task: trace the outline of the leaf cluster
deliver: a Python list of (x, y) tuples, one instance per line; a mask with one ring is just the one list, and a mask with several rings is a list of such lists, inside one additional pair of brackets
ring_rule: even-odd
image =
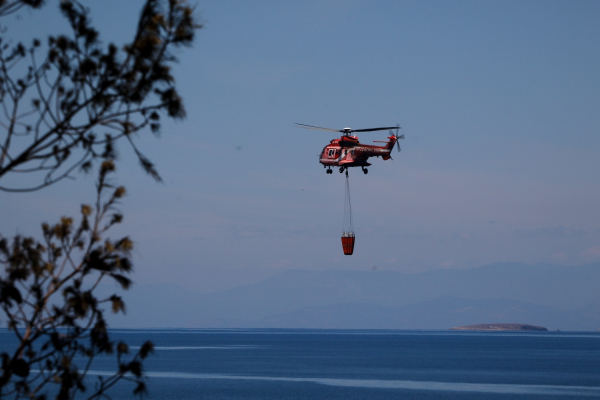
[(131, 282), (129, 276), (132, 271), (130, 256), (134, 244), (128, 236), (112, 241), (107, 235), (110, 228), (122, 221), (122, 215), (114, 208), (125, 194), (124, 187), (115, 187), (107, 177), (115, 170), (114, 161), (106, 160), (100, 166), (95, 205), (82, 205), (78, 224), (71, 217), (63, 217), (55, 224), (42, 224), (42, 240), (38, 241), (31, 237), (16, 236), (10, 240), (0, 236), (0, 304), (7, 326), (19, 338), (19, 346), (11, 353), (0, 353), (0, 395), (45, 399), (48, 384), (58, 399), (70, 399), (87, 390), (84, 378), (94, 358), (100, 355), (116, 355), (118, 370), (113, 374), (99, 379), (89, 398), (106, 397), (106, 391), (120, 380), (130, 380), (136, 383), (135, 393), (142, 394), (145, 390), (142, 362), (154, 349), (149, 341), (136, 353), (128, 358), (129, 348), (124, 342), (116, 343), (110, 339), (104, 314), (107, 307), (114, 313), (125, 313), (125, 302), (116, 293), (100, 299), (94, 292), (102, 280), (110, 279), (120, 285), (122, 289), (129, 289)]
[[(60, 12), (68, 20), (72, 33), (68, 35), (50, 35), (46, 40), (36, 39), (29, 45), (14, 43), (2, 35), (0, 41), (0, 177), (26, 173), (41, 174), (42, 182), (28, 187), (0, 187), (3, 191), (30, 191), (42, 188), (68, 177), (76, 170), (90, 171), (94, 160), (115, 159), (115, 142), (122, 139), (129, 143), (144, 170), (158, 181), (160, 177), (153, 163), (139, 151), (134, 141), (134, 133), (150, 129), (155, 135), (160, 132), (161, 116), (177, 119), (185, 118), (185, 109), (176, 88), (171, 68), (176, 61), (173, 49), (191, 45), (196, 30), (201, 27), (195, 20), (193, 10), (184, 0), (146, 0), (141, 12), (133, 40), (120, 48), (114, 42), (104, 46), (99, 40), (100, 32), (92, 26), (89, 10), (77, 0), (61, 0)], [(38, 0), (18, 0), (10, 2), (0, 0), (0, 17), (26, 6), (37, 8), (44, 3)]]

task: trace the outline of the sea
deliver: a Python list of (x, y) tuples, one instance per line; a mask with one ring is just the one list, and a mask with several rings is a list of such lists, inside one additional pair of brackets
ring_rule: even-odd
[[(149, 330), (111, 330), (112, 339), (126, 341), (135, 352), (146, 339), (155, 343), (155, 353), (144, 361), (148, 390), (147, 399), (211, 399), (218, 400), (267, 399), (295, 400), (346, 399), (577, 399), (600, 398), (600, 332), (481, 332), (459, 331), (238, 329), (183, 329)], [(95, 381), (115, 370), (114, 358), (95, 359), (87, 379), (87, 384), (91, 389)], [(107, 393), (114, 399), (132, 399), (133, 383), (122, 381)], [(10, 332), (0, 329), (0, 351), (8, 350), (14, 343)]]

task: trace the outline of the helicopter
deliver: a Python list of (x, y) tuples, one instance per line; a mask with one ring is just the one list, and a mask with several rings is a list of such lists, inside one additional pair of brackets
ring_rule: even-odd
[[(297, 127), (301, 128), (337, 132), (341, 132), (342, 136), (338, 139), (331, 140), (329, 144), (325, 146), (319, 156), (319, 161), (326, 169), (327, 174), (333, 174), (332, 167), (339, 167), (339, 172), (342, 173), (350, 167), (361, 167), (364, 174), (368, 173), (367, 166), (373, 165), (367, 161), (369, 157), (381, 157), (384, 161), (392, 158), (390, 153), (396, 144), (399, 152), (401, 150), (397, 139), (404, 139), (404, 135), (398, 135), (399, 126), (362, 129), (356, 129), (346, 128), (339, 130), (296, 123)], [(373, 141), (387, 144), (382, 146), (362, 144), (358, 141), (358, 137), (352, 133), (361, 132), (381, 131), (382, 130), (390, 130), (390, 135), (387, 141)], [(395, 134), (391, 131), (396, 130)]]

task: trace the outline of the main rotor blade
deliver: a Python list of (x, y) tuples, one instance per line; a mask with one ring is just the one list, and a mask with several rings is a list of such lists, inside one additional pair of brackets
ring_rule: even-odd
[(354, 130), (353, 128), (352, 132), (363, 132), (376, 131), (393, 129), (397, 129), (397, 127), (382, 127), (380, 128), (376, 128), (362, 129)]
[(296, 123), (297, 127), (301, 128), (310, 129), (321, 130), (326, 131), (339, 132), (343, 132), (342, 130), (338, 130), (327, 128), (313, 126), (304, 124)]

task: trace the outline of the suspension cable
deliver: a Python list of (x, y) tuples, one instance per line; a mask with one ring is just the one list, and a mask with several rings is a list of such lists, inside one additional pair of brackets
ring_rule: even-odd
[(347, 234), (347, 236), (354, 236), (353, 222), (352, 213), (350, 192), (348, 171), (346, 168), (345, 196), (344, 203), (343, 231), (343, 234)]

